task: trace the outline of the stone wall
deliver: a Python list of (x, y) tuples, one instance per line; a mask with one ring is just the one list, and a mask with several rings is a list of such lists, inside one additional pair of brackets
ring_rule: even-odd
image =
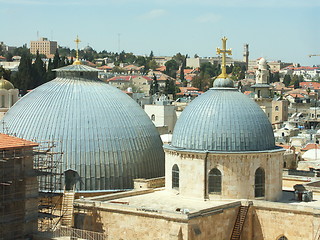
[[(216, 153), (203, 153), (181, 152), (170, 150), (165, 150), (166, 156), (166, 167), (165, 172), (166, 180), (166, 189), (170, 191), (177, 191), (184, 196), (200, 198), (221, 199), (225, 198), (240, 199), (255, 199), (254, 192), (255, 172), (259, 167), (263, 168), (265, 172), (265, 195), (264, 199), (274, 201), (280, 199), (282, 191), (282, 175), (283, 151), (269, 152), (263, 152), (233, 153), (218, 154)], [(218, 168), (222, 175), (222, 190), (221, 195), (207, 195), (208, 179), (209, 171), (214, 168)], [(175, 163), (179, 168), (179, 190), (172, 189), (172, 168)]]
[(90, 207), (79, 204), (76, 209), (75, 220), (75, 227), (78, 228), (91, 231), (102, 232), (108, 235), (108, 239), (117, 240), (151, 240), (164, 240), (193, 240), (222, 239), (230, 239), (233, 227), (239, 210), (240, 202), (236, 202), (203, 210), (192, 214), (178, 214), (170, 213), (163, 215), (155, 213), (148, 213), (132, 211), (125, 211), (116, 208), (105, 207), (101, 205), (96, 207)]
[(186, 239), (199, 240), (218, 239), (216, 240), (230, 239), (231, 235), (236, 219), (239, 209), (237, 206), (233, 206), (229, 208), (224, 208), (222, 212), (217, 214), (210, 215), (196, 218), (190, 220), (188, 226), (188, 238), (183, 238)]
[(318, 231), (320, 224), (319, 210), (313, 210), (315, 209), (301, 206), (285, 204), (283, 203), (259, 202), (255, 201), (250, 213), (252, 221), (245, 225), (244, 229), (244, 233), (248, 232), (251, 228), (251, 236), (247, 236), (243, 239), (261, 240), (259, 239), (270, 240), (277, 240), (280, 236), (285, 236), (289, 239), (300, 240), (309, 240), (318, 239), (319, 235)]
[(171, 219), (154, 216), (150, 214), (124, 212), (107, 209), (90, 208), (85, 210), (83, 209), (75, 215), (75, 227), (81, 229), (99, 232), (103, 232), (108, 235), (108, 239), (117, 240), (140, 240), (147, 239), (160, 240), (164, 239), (169, 240), (182, 240), (187, 239), (188, 231), (188, 226), (187, 222), (180, 219)]

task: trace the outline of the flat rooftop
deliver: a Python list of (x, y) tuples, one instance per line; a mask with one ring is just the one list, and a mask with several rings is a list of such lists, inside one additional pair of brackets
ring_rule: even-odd
[(224, 209), (236, 207), (242, 204), (247, 205), (249, 201), (252, 201), (254, 206), (261, 207), (285, 209), (295, 211), (306, 211), (312, 213), (320, 212), (320, 193), (313, 194), (313, 200), (309, 202), (302, 202), (294, 200), (294, 191), (283, 190), (282, 199), (278, 202), (272, 202), (260, 200), (235, 199), (211, 200), (205, 200), (197, 198), (191, 198), (183, 197), (171, 191), (167, 191), (163, 188), (153, 189), (135, 191), (131, 191), (88, 198), (84, 198), (76, 200), (75, 205), (83, 207), (96, 207), (108, 209), (112, 211), (131, 212), (149, 214), (167, 217), (171, 217), (183, 219), (189, 219), (196, 216), (208, 214), (220, 213)]
[(165, 189), (155, 189), (157, 190), (132, 191), (95, 197), (76, 200), (76, 205), (87, 206), (96, 206), (102, 208), (106, 208), (114, 210), (136, 212), (141, 212), (159, 215), (164, 215), (179, 218), (190, 218), (191, 215), (195, 214), (197, 215), (206, 213), (221, 212), (222, 208), (236, 207), (241, 205), (241, 201), (236, 199), (234, 200), (206, 200), (194, 198), (189, 198), (183, 197), (170, 191), (166, 191)]

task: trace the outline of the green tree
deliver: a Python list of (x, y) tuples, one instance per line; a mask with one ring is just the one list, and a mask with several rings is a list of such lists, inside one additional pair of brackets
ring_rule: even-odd
[(32, 75), (32, 61), (31, 57), (29, 53), (23, 53), (23, 55), (21, 57), (20, 62), (17, 73), (13, 79), (13, 83), (15, 87), (21, 90), (21, 94), (23, 95), (27, 93), (27, 90), (32, 89), (34, 85)]
[(153, 80), (151, 84), (150, 91), (150, 95), (153, 95), (159, 92), (159, 85), (155, 74), (153, 74)]
[(197, 88), (201, 91), (204, 91), (209, 88), (209, 87), (212, 83), (211, 84), (211, 79), (209, 75), (204, 73), (205, 72), (201, 72), (198, 76), (194, 77), (192, 81), (192, 86)]
[(46, 74), (46, 82), (53, 80), (55, 78), (56, 74), (54, 71), (52, 71), (54, 68), (53, 63), (51, 59), (49, 59), (48, 64), (48, 66)]
[(60, 58), (59, 53), (57, 48), (53, 59), (53, 68), (55, 69), (59, 68), (60, 64)]
[(148, 56), (148, 61), (154, 60), (153, 59), (154, 55), (153, 51), (151, 51), (149, 57)]
[(27, 44), (25, 44), (21, 47), (15, 48), (13, 51), (13, 55), (17, 56), (21, 56), (26, 54), (30, 54), (30, 52), (28, 48), (27, 49)]
[(166, 95), (171, 94), (173, 94), (175, 97), (175, 89), (176, 91), (175, 84), (175, 80), (169, 79), (171, 80), (167, 79), (165, 82), (164, 94)]
[(234, 67), (232, 63), (229, 67), (227, 64), (226, 69), (226, 73), (229, 74), (233, 72), (233, 69)]
[(176, 78), (176, 71), (177, 71), (179, 67), (178, 63), (174, 60), (172, 60), (174, 59), (170, 60), (165, 63), (166, 69), (165, 73), (171, 77), (174, 78)]
[(118, 73), (122, 73), (126, 71), (122, 68), (118, 66), (114, 66), (116, 67), (113, 67), (112, 72)]
[(178, 53), (171, 58), (176, 61), (179, 66), (185, 61), (186, 56), (182, 55), (180, 52)]
[(284, 76), (284, 78), (283, 82), (286, 87), (288, 87), (290, 85), (291, 81), (291, 76), (287, 74)]
[(280, 77), (279, 72), (273, 72), (275, 73), (270, 72), (269, 77), (270, 75), (269, 81), (270, 79), (270, 83), (275, 82), (280, 82)]
[(6, 61), (11, 62), (13, 57), (13, 54), (11, 52), (7, 52), (5, 55)]
[(300, 88), (300, 84), (298, 83), (300, 83), (299, 80), (300, 79), (295, 79), (294, 82), (294, 89)]
[(183, 59), (181, 64), (180, 71), (180, 79), (183, 87), (186, 87), (187, 85), (187, 80), (186, 82), (184, 71), (186, 67), (186, 60), (188, 56), (187, 54)]
[(2, 77), (7, 80), (10, 81), (11, 79), (11, 71), (9, 70), (7, 70), (1, 66), (0, 67), (0, 78)]
[(136, 56), (132, 53), (126, 53), (125, 56), (125, 61), (124, 59), (125, 63), (132, 64), (135, 62), (136, 58)]
[(135, 63), (139, 66), (145, 66), (146, 65), (146, 61), (145, 57), (142, 56), (138, 56), (135, 61)]
[(35, 61), (32, 66), (33, 70), (32, 68), (33, 87), (34, 88), (41, 85), (42, 84), (46, 82), (46, 69), (44, 63), (41, 58), (38, 51), (37, 52)]
[(300, 80), (299, 82), (299, 76), (295, 75), (294, 74), (291, 80), (290, 85), (294, 85), (294, 87), (295, 89), (300, 87), (299, 84)]
[(158, 66), (158, 64), (157, 63), (154, 59), (150, 61), (146, 64), (145, 69), (147, 70), (151, 69), (154, 70), (159, 67)]
[(4, 55), (4, 50), (2, 45), (0, 43), (0, 55)]
[(63, 67), (67, 65), (68, 65), (68, 59), (64, 56), (63, 55), (60, 59), (59, 64), (59, 68), (62, 67)]
[(241, 80), (245, 78), (245, 73), (244, 69), (240, 66), (239, 65), (235, 65), (232, 69), (232, 74), (231, 79), (235, 80), (236, 81)]

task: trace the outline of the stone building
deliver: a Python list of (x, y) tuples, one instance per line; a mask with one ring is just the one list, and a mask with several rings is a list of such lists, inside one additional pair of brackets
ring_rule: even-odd
[(0, 120), (9, 109), (11, 107), (18, 101), (19, 90), (14, 88), (13, 84), (7, 80), (6, 80), (2, 77), (0, 80)]
[(0, 239), (25, 239), (29, 237), (37, 231), (38, 207), (38, 185), (36, 175), (33, 169), (33, 147), (39, 146), (36, 143), (4, 134), (0, 134)]
[(38, 50), (39, 54), (43, 54), (47, 56), (48, 58), (53, 56), (55, 54), (56, 50), (58, 47), (58, 45), (56, 41), (50, 41), (46, 38), (41, 38), (37, 41), (31, 41), (30, 44), (30, 53), (32, 54), (36, 54)]
[(319, 236), (320, 221), (317, 216), (319, 210), (313, 209), (311, 204), (307, 206), (300, 206), (301, 202), (295, 202), (293, 194), (282, 190), (283, 149), (276, 146), (271, 125), (263, 111), (251, 100), (233, 88), (233, 82), (226, 78), (223, 73), (215, 82), (214, 87), (196, 99), (187, 106), (176, 123), (171, 144), (164, 146), (166, 157), (166, 167), (165, 178), (145, 179), (135, 179), (135, 190), (121, 193), (77, 200), (75, 204), (75, 227), (90, 230), (108, 233), (109, 239), (244, 239), (251, 240), (266, 239), (270, 240), (299, 239), (314, 239)]
[(272, 115), (272, 88), (269, 84), (269, 71), (268, 69), (266, 60), (263, 58), (261, 58), (258, 63), (258, 68), (256, 72), (256, 82), (255, 84), (251, 86), (254, 90), (255, 96), (254, 98), (256, 102), (263, 110), (271, 123), (273, 122)]
[(278, 99), (280, 100), (273, 100), (272, 103), (272, 123), (276, 128), (280, 128), (283, 123), (288, 120), (289, 111), (288, 102), (289, 104), (288, 100), (282, 100)]
[(148, 104), (144, 106), (144, 109), (147, 114), (151, 120), (152, 120), (160, 134), (163, 134), (172, 133), (176, 122), (177, 120), (177, 116), (174, 105), (171, 105), (171, 101), (167, 100), (168, 99), (164, 96), (160, 96), (160, 98), (155, 100), (155, 104)]
[(251, 86), (254, 90), (254, 99), (256, 102), (266, 114), (269, 120), (274, 126), (276, 128), (280, 128), (282, 123), (288, 120), (288, 101), (286, 100), (274, 99), (273, 95), (273, 89), (269, 82), (269, 72), (268, 65), (265, 59), (261, 58), (258, 63), (258, 68), (256, 72), (256, 83)]

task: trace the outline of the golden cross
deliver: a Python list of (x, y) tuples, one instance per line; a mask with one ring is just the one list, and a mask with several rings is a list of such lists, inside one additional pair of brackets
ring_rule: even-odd
[(231, 55), (232, 55), (232, 50), (230, 49), (226, 49), (226, 43), (227, 39), (228, 38), (224, 37), (222, 39), (222, 49), (218, 48), (216, 49), (216, 53), (218, 54), (222, 54), (222, 59), (221, 68), (222, 72), (221, 73), (218, 77), (218, 78), (222, 78), (226, 79), (228, 76), (226, 72), (226, 54)]
[(74, 41), (76, 44), (76, 62), (75, 60), (74, 64), (80, 64), (79, 57), (79, 53), (78, 46), (81, 41), (80, 40), (78, 37), (78, 34), (77, 37)]

